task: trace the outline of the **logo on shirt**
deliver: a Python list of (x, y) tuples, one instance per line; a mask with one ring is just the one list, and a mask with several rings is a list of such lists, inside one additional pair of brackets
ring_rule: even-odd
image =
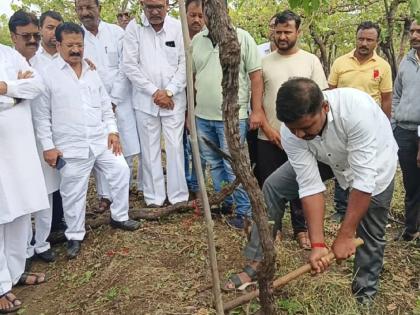
[(378, 69), (374, 69), (373, 72), (373, 79), (376, 80), (378, 79), (380, 74)]

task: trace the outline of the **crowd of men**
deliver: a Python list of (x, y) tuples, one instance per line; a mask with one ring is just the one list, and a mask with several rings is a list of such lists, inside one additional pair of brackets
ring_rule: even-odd
[[(64, 21), (60, 13), (52, 11), (43, 12), (39, 19), (33, 14), (19, 9), (8, 21), (14, 49), (0, 44), (0, 226), (0, 313), (15, 312), (23, 303), (10, 291), (14, 285), (35, 285), (45, 281), (45, 273), (30, 273), (30, 263), (34, 256), (51, 263), (56, 258), (47, 239), (51, 231), (63, 229), (67, 240), (67, 257), (72, 260), (79, 254), (85, 234), (85, 212), (89, 178), (94, 175), (98, 196), (97, 212), (110, 211), (112, 227), (130, 231), (138, 230), (140, 223), (129, 218), (129, 191), (133, 185), (142, 192), (147, 206), (153, 208), (183, 203), (192, 198), (200, 198), (195, 171), (192, 166), (187, 115), (195, 115), (202, 167), (209, 166), (214, 190), (236, 179), (229, 162), (205, 143), (205, 138), (227, 152), (222, 111), (222, 75), (218, 46), (205, 26), (206, 20), (202, 0), (187, 0), (186, 7), (194, 73), (195, 107), (193, 114), (186, 111), (186, 69), (183, 37), (180, 22), (168, 14), (169, 7), (166, 0), (141, 0), (142, 13), (136, 20), (127, 12), (117, 13), (118, 25), (107, 23), (100, 19), (101, 7), (98, 0), (75, 0), (75, 10), (82, 25)], [(327, 251), (323, 230), (325, 180), (336, 178), (336, 213), (333, 218), (342, 223), (331, 247), (338, 259), (345, 259), (356, 253), (352, 290), (359, 303), (370, 303), (376, 293), (383, 260), (385, 241), (384, 237), (398, 159), (401, 167), (405, 191), (405, 229), (398, 238), (408, 242), (420, 236), (420, 108), (416, 95), (420, 80), (420, 25), (413, 21), (410, 29), (411, 49), (401, 64), (393, 87), (391, 67), (375, 53), (381, 33), (379, 27), (371, 22), (363, 22), (356, 29), (356, 49), (334, 61), (328, 80), (317, 56), (300, 48), (301, 18), (294, 12), (287, 10), (273, 15), (269, 22), (269, 42), (258, 46), (247, 31), (235, 27), (241, 48), (238, 92), (240, 140), (248, 143), (249, 155), (268, 207), (270, 219), (274, 221), (273, 238), (281, 239), (282, 223), (287, 201), (290, 205), (293, 232), (300, 247), (311, 250), (310, 261), (315, 272), (322, 272), (332, 263), (323, 257)], [(224, 285), (223, 290), (233, 290), (256, 280), (256, 270), (263, 257), (257, 228), (254, 224), (243, 256), (248, 262), (243, 271), (232, 275)], [(247, 192), (240, 186), (223, 203), (219, 209), (231, 227), (241, 230), (253, 215)], [(366, 244), (356, 251), (353, 241), (356, 233)], [(135, 158), (139, 161), (136, 177), (132, 173)], [(165, 169), (162, 165), (162, 147), (166, 153)]]

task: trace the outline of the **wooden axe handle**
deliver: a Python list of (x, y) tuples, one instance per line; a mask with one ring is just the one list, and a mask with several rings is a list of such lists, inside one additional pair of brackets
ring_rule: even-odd
[[(311, 271), (311, 265), (308, 263), (281, 277), (273, 281), (273, 289), (277, 289), (281, 287), (286, 285), (286, 284), (302, 275)], [(241, 305), (246, 303), (255, 298), (259, 296), (259, 290), (257, 289), (253, 291), (243, 295), (235, 299), (228, 302), (224, 303), (224, 311), (226, 312)], [(354, 241), (356, 247), (360, 246), (364, 243), (362, 239), (356, 238)], [(326, 256), (330, 260), (335, 258), (333, 253), (329, 252)]]

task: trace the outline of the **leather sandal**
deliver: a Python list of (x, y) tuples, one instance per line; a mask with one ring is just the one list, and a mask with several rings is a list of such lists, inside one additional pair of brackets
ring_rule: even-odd
[(17, 311), (21, 308), (22, 304), (22, 302), (15, 297), (14, 298), (10, 297), (11, 291), (9, 291), (4, 294), (0, 296), (0, 299), (5, 299), (13, 306), (5, 309), (0, 309), (0, 314), (5, 314), (12, 313)]
[(105, 198), (101, 198), (99, 202), (98, 208), (94, 210), (95, 213), (100, 214), (101, 214), (110, 209), (111, 201), (109, 199)]
[[(222, 289), (223, 291), (227, 292), (239, 290), (240, 291), (244, 291), (248, 286), (257, 284), (256, 283), (257, 277), (257, 273), (255, 269), (248, 265), (243, 268), (243, 272), (247, 274), (251, 280), (250, 282), (242, 282), (241, 278), (240, 278), (238, 273), (236, 274), (232, 274), (224, 285)], [(234, 287), (228, 287), (229, 283), (234, 285)]]
[(309, 237), (308, 232), (303, 231), (296, 234), (296, 240), (298, 241), (299, 245), (300, 248), (303, 249), (307, 250), (311, 250), (311, 243)]
[[(19, 285), (38, 285), (46, 282), (46, 276), (43, 274), (32, 273), (28, 272), (24, 272), (21, 276), (18, 282)], [(30, 277), (35, 277), (35, 282), (33, 283), (28, 282), (28, 278)], [(42, 279), (43, 277), (43, 280), (39, 280)]]

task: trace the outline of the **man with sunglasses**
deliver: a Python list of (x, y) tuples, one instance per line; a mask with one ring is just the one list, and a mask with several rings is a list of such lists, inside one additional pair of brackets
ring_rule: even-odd
[[(84, 55), (95, 64), (99, 75), (105, 87), (108, 94), (110, 95), (116, 78), (118, 74), (120, 56), (119, 43), (122, 39), (124, 35), (124, 30), (117, 25), (104, 22), (100, 19), (101, 7), (99, 0), (75, 0), (75, 10), (85, 32), (84, 43)], [(109, 186), (103, 174), (99, 172), (94, 171), (97, 185), (97, 189), (100, 200), (99, 206), (97, 210), (100, 213), (108, 210), (112, 201), (110, 195)], [(115, 100), (111, 99), (112, 102), (115, 106)]]
[(11, 38), (16, 50), (28, 61), (35, 55), (39, 47), (41, 36), (39, 28), (39, 23), (37, 18), (34, 14), (25, 12), (24, 10), (19, 10), (10, 17), (9, 22), (9, 29), (11, 36)]
[(131, 21), (132, 17), (128, 11), (122, 11), (117, 14), (117, 24), (122, 28), (125, 30), (129, 22)]

